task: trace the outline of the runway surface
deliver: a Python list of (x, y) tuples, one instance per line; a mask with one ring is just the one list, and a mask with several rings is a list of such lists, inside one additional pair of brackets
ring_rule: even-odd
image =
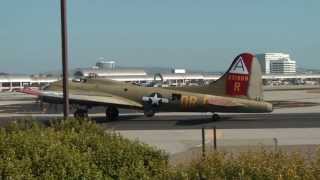
[(244, 129), (267, 128), (311, 128), (320, 127), (320, 113), (276, 114), (225, 114), (221, 115), (222, 119), (216, 122), (211, 120), (211, 116), (203, 114), (204, 115), (197, 115), (193, 114), (187, 115), (174, 115), (174, 113), (169, 113), (165, 114), (161, 114), (157, 116), (150, 118), (139, 116), (125, 116), (121, 117), (118, 121), (108, 122), (104, 122), (104, 117), (98, 117), (92, 118), (102, 125), (106, 127), (112, 128), (118, 130), (154, 130), (177, 129), (199, 129), (203, 127), (211, 127), (215, 126), (220, 129)]
[[(184, 129), (199, 129), (203, 127), (211, 127), (215, 126), (221, 129), (248, 129), (271, 128), (313, 128), (320, 127), (320, 104), (319, 94), (312, 94), (304, 92), (269, 92), (269, 100), (274, 101), (278, 101), (283, 108), (277, 108), (273, 113), (267, 114), (220, 114), (221, 120), (214, 122), (211, 118), (212, 113), (157, 113), (156, 116), (150, 118), (143, 116), (143, 113), (131, 110), (120, 110), (120, 117), (118, 121), (106, 122), (104, 112), (104, 108), (98, 108), (89, 111), (91, 112), (90, 117), (104, 127), (119, 130), (151, 130)], [(42, 113), (39, 105), (32, 96), (25, 95), (18, 93), (14, 93), (12, 94), (1, 94), (0, 99), (0, 125), (14, 119), (19, 119), (27, 117), (44, 121), (57, 118), (63, 115), (56, 112), (62, 112), (61, 106), (56, 108), (47, 106), (48, 112)], [(289, 99), (291, 103), (286, 103)]]
[[(247, 147), (253, 145), (261, 145), (274, 146), (276, 138), (278, 145), (288, 146), (295, 145), (304, 147), (306, 145), (316, 145), (320, 144), (320, 93), (310, 93), (306, 91), (292, 91), (288, 92), (280, 91), (265, 92), (269, 101), (277, 101), (280, 108), (275, 109), (274, 113), (266, 114), (220, 114), (222, 120), (215, 122), (211, 120), (211, 113), (159, 113), (155, 116), (150, 118), (144, 117), (141, 112), (124, 110), (120, 110), (120, 117), (118, 121), (106, 122), (104, 117), (103, 108), (93, 110), (89, 116), (101, 126), (106, 129), (114, 130), (127, 138), (141, 141), (148, 144), (167, 151), (171, 155), (188, 151), (201, 145), (201, 127), (207, 128), (206, 133), (206, 143), (211, 144), (213, 135), (211, 128), (215, 126), (217, 129), (218, 147), (226, 146), (239, 147)], [(62, 115), (55, 112), (62, 112), (61, 107), (55, 108), (49, 108), (49, 112), (43, 113), (33, 97), (19, 94), (13, 94), (0, 94), (0, 126), (5, 124), (13, 120), (29, 118), (44, 121), (52, 120), (63, 117)]]
[[(142, 115), (142, 113), (128, 113), (126, 114), (120, 114), (120, 118), (116, 121), (106, 122), (103, 114), (91, 114), (91, 119), (104, 127), (119, 130), (157, 130), (180, 129), (199, 129), (203, 127), (209, 128), (215, 126), (220, 129), (248, 129), (271, 128), (320, 128), (320, 113), (293, 113), (287, 114), (283, 113), (265, 114), (221, 114), (221, 120), (212, 122), (210, 113), (160, 113), (153, 117), (149, 118)], [(55, 119), (63, 116), (60, 114), (8, 114), (2, 113), (0, 116), (0, 121), (8, 121), (16, 119), (20, 119), (25, 117), (35, 119), (46, 121), (46, 120)]]

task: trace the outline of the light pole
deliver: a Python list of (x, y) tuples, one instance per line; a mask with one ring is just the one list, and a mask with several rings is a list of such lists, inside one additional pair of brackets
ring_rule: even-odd
[(64, 119), (67, 119), (69, 114), (69, 103), (68, 80), (68, 46), (67, 27), (67, 17), (66, 19), (67, 13), (66, 0), (60, 0), (61, 20), (61, 35), (62, 59), (63, 79), (63, 99)]

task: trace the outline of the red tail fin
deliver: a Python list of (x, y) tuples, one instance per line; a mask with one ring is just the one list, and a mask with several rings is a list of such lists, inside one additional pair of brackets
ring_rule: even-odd
[(227, 75), (226, 80), (226, 94), (232, 96), (246, 96), (248, 95), (248, 91), (251, 71), (254, 55), (253, 55), (249, 53), (244, 53), (239, 55), (238, 55), (233, 62), (226, 74)]
[(235, 58), (230, 67), (224, 75), (219, 79), (210, 85), (208, 91), (212, 90), (212, 94), (216, 94), (230, 96), (234, 96), (258, 100), (263, 99), (262, 82), (261, 76), (262, 76), (261, 72), (261, 68), (259, 63), (254, 54), (248, 53), (242, 53)]

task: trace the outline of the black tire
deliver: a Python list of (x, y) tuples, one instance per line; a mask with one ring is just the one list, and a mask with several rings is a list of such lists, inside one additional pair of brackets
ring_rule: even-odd
[(151, 110), (144, 111), (144, 115), (147, 117), (153, 117), (155, 115), (155, 111), (153, 109), (149, 109)]
[(112, 121), (117, 120), (119, 116), (119, 112), (117, 108), (112, 106), (111, 106), (107, 108), (106, 111), (106, 121)]
[(214, 121), (218, 121), (222, 118), (217, 114), (213, 114), (212, 116), (212, 120)]

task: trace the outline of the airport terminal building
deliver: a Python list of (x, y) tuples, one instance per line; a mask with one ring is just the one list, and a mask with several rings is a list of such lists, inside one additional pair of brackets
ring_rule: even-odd
[(50, 77), (46, 76), (42, 76), (16, 75), (0, 75), (0, 92), (7, 91), (13, 91), (21, 89), (25, 87), (33, 87), (38, 88), (42, 86), (44, 86), (59, 80), (61, 78), (52, 76)]
[[(88, 68), (77, 69), (70, 79), (79, 80), (82, 78), (104, 78), (124, 82), (135, 83), (144, 86), (197, 86), (207, 84), (220, 78), (222, 74), (216, 73), (200, 73), (202, 72), (192, 73), (188, 72), (184, 69), (174, 69), (170, 72), (161, 72), (163, 73), (151, 72), (147, 73), (147, 71), (143, 69), (133, 68), (115, 68), (115, 63), (112, 61), (100, 61), (94, 67)], [(262, 68), (265, 73), (262, 77), (264, 85), (284, 85), (291, 84), (295, 85), (300, 84), (308, 84), (315, 85), (320, 84), (320, 74), (296, 74), (295, 61), (291, 61), (289, 54), (277, 53), (266, 53), (257, 55), (258, 59), (262, 64)], [(5, 91), (13, 91), (27, 87), (31, 87), (38, 88), (44, 85), (46, 85), (61, 79), (59, 76), (31, 75), (8, 75), (4, 74), (0, 76), (0, 92)]]

